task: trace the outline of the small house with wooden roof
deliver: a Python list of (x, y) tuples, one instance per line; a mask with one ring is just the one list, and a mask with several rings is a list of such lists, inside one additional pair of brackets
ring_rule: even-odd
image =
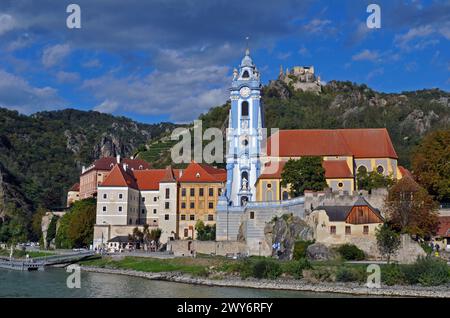
[(356, 238), (367, 238), (374, 239), (376, 228), (385, 221), (379, 210), (370, 205), (364, 197), (360, 196), (352, 205), (339, 206), (335, 205), (320, 206), (314, 209), (306, 218), (308, 224), (314, 229), (314, 239), (318, 242), (328, 245), (335, 245), (347, 243), (351, 243)]

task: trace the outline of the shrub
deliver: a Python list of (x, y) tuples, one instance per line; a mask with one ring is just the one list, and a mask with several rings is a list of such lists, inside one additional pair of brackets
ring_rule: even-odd
[(238, 262), (236, 267), (236, 271), (240, 273), (241, 278), (245, 278), (244, 279), (252, 276), (252, 271), (253, 273), (252, 267), (253, 269), (253, 263), (249, 260), (251, 259), (245, 259), (243, 260)]
[(333, 281), (333, 276), (334, 272), (330, 269), (321, 267), (312, 271), (312, 275), (314, 278), (315, 279), (321, 282), (329, 282)]
[(426, 243), (424, 242), (420, 244), (422, 248), (426, 253), (428, 255), (432, 254), (433, 250), (433, 248)]
[(406, 280), (409, 284), (420, 284), (426, 286), (434, 286), (444, 284), (448, 282), (450, 277), (449, 268), (445, 261), (429, 256), (427, 257), (422, 257), (418, 258), (414, 264), (410, 265), (406, 265), (404, 268), (404, 272)]
[(301, 260), (288, 262), (286, 265), (285, 272), (288, 274), (292, 275), (294, 278), (299, 279), (303, 277), (303, 270), (307, 269), (311, 269), (312, 267), (309, 261), (305, 258), (304, 258), (299, 259)]
[(406, 280), (405, 274), (401, 267), (399, 265), (395, 264), (391, 264), (386, 266), (382, 268), (381, 274), (381, 278), (383, 282), (387, 285), (391, 286), (394, 285), (400, 285), (405, 284)]
[(252, 269), (252, 276), (259, 279), (264, 278), (274, 279), (280, 276), (282, 273), (281, 267), (279, 263), (272, 260), (264, 259), (260, 259), (262, 260), (258, 260), (253, 264)]
[(307, 250), (308, 246), (314, 243), (314, 241), (296, 241), (294, 245), (293, 255), (293, 259), (295, 260), (299, 260), (307, 257)]
[(365, 259), (365, 255), (364, 251), (363, 251), (356, 246), (352, 244), (345, 244), (340, 246), (337, 250), (340, 255), (341, 255), (343, 259), (350, 261), (351, 260), (357, 260), (355, 261), (363, 260)]
[(336, 273), (336, 281), (343, 282), (347, 282), (364, 281), (365, 279), (365, 274), (361, 269), (353, 267), (349, 267), (343, 266), (338, 269)]

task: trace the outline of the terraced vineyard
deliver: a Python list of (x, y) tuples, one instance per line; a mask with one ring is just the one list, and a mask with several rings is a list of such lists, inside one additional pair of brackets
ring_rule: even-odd
[(165, 137), (154, 142), (147, 146), (147, 150), (137, 154), (137, 157), (151, 163), (153, 168), (164, 168), (168, 165), (172, 164), (170, 153), (171, 148), (179, 141), (175, 140), (170, 140), (169, 138)]

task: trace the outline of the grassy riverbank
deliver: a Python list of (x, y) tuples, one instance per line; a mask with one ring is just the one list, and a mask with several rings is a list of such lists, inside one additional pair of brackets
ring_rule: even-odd
[[(163, 259), (125, 256), (120, 258), (104, 257), (99, 259), (80, 262), (83, 265), (107, 269), (130, 270), (151, 273), (165, 273), (176, 272), (214, 280), (235, 279), (246, 279), (250, 278), (276, 280), (283, 279), (303, 280), (309, 283), (353, 283), (362, 284), (366, 283), (368, 275), (373, 272), (367, 273), (367, 264), (350, 264), (342, 261), (310, 262), (303, 258), (298, 261), (280, 261), (269, 258), (253, 257), (243, 260), (234, 260), (221, 257), (199, 256), (195, 258), (181, 258)], [(415, 285), (430, 286), (447, 285), (450, 281), (450, 268), (444, 263), (436, 259), (431, 258), (421, 260), (411, 265), (380, 265), (382, 282), (386, 285)]]

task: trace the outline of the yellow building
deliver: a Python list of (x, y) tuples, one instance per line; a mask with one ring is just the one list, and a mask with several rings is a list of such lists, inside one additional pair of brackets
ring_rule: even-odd
[(196, 238), (195, 227), (198, 220), (202, 220), (205, 225), (214, 225), (216, 221), (216, 206), (218, 198), (221, 194), (226, 182), (226, 170), (212, 167), (208, 165), (192, 162), (183, 172), (179, 180), (179, 197), (178, 202), (179, 208), (178, 227), (178, 231), (180, 239)]
[(334, 191), (345, 191), (350, 193), (357, 189), (356, 176), (358, 171), (364, 170), (368, 172), (376, 171), (386, 176), (390, 176), (395, 179), (399, 179), (409, 172), (397, 164), (398, 157), (393, 146), (387, 130), (383, 128), (377, 129), (296, 130), (280, 130), (269, 138), (267, 150), (268, 156), (263, 158), (264, 166), (261, 174), (256, 183), (257, 193), (256, 197), (257, 201), (283, 200), (289, 198), (289, 193), (288, 189), (281, 187), (281, 174), (285, 163), (290, 159), (298, 159), (305, 156), (318, 156), (323, 158), (323, 164), (327, 184)]

